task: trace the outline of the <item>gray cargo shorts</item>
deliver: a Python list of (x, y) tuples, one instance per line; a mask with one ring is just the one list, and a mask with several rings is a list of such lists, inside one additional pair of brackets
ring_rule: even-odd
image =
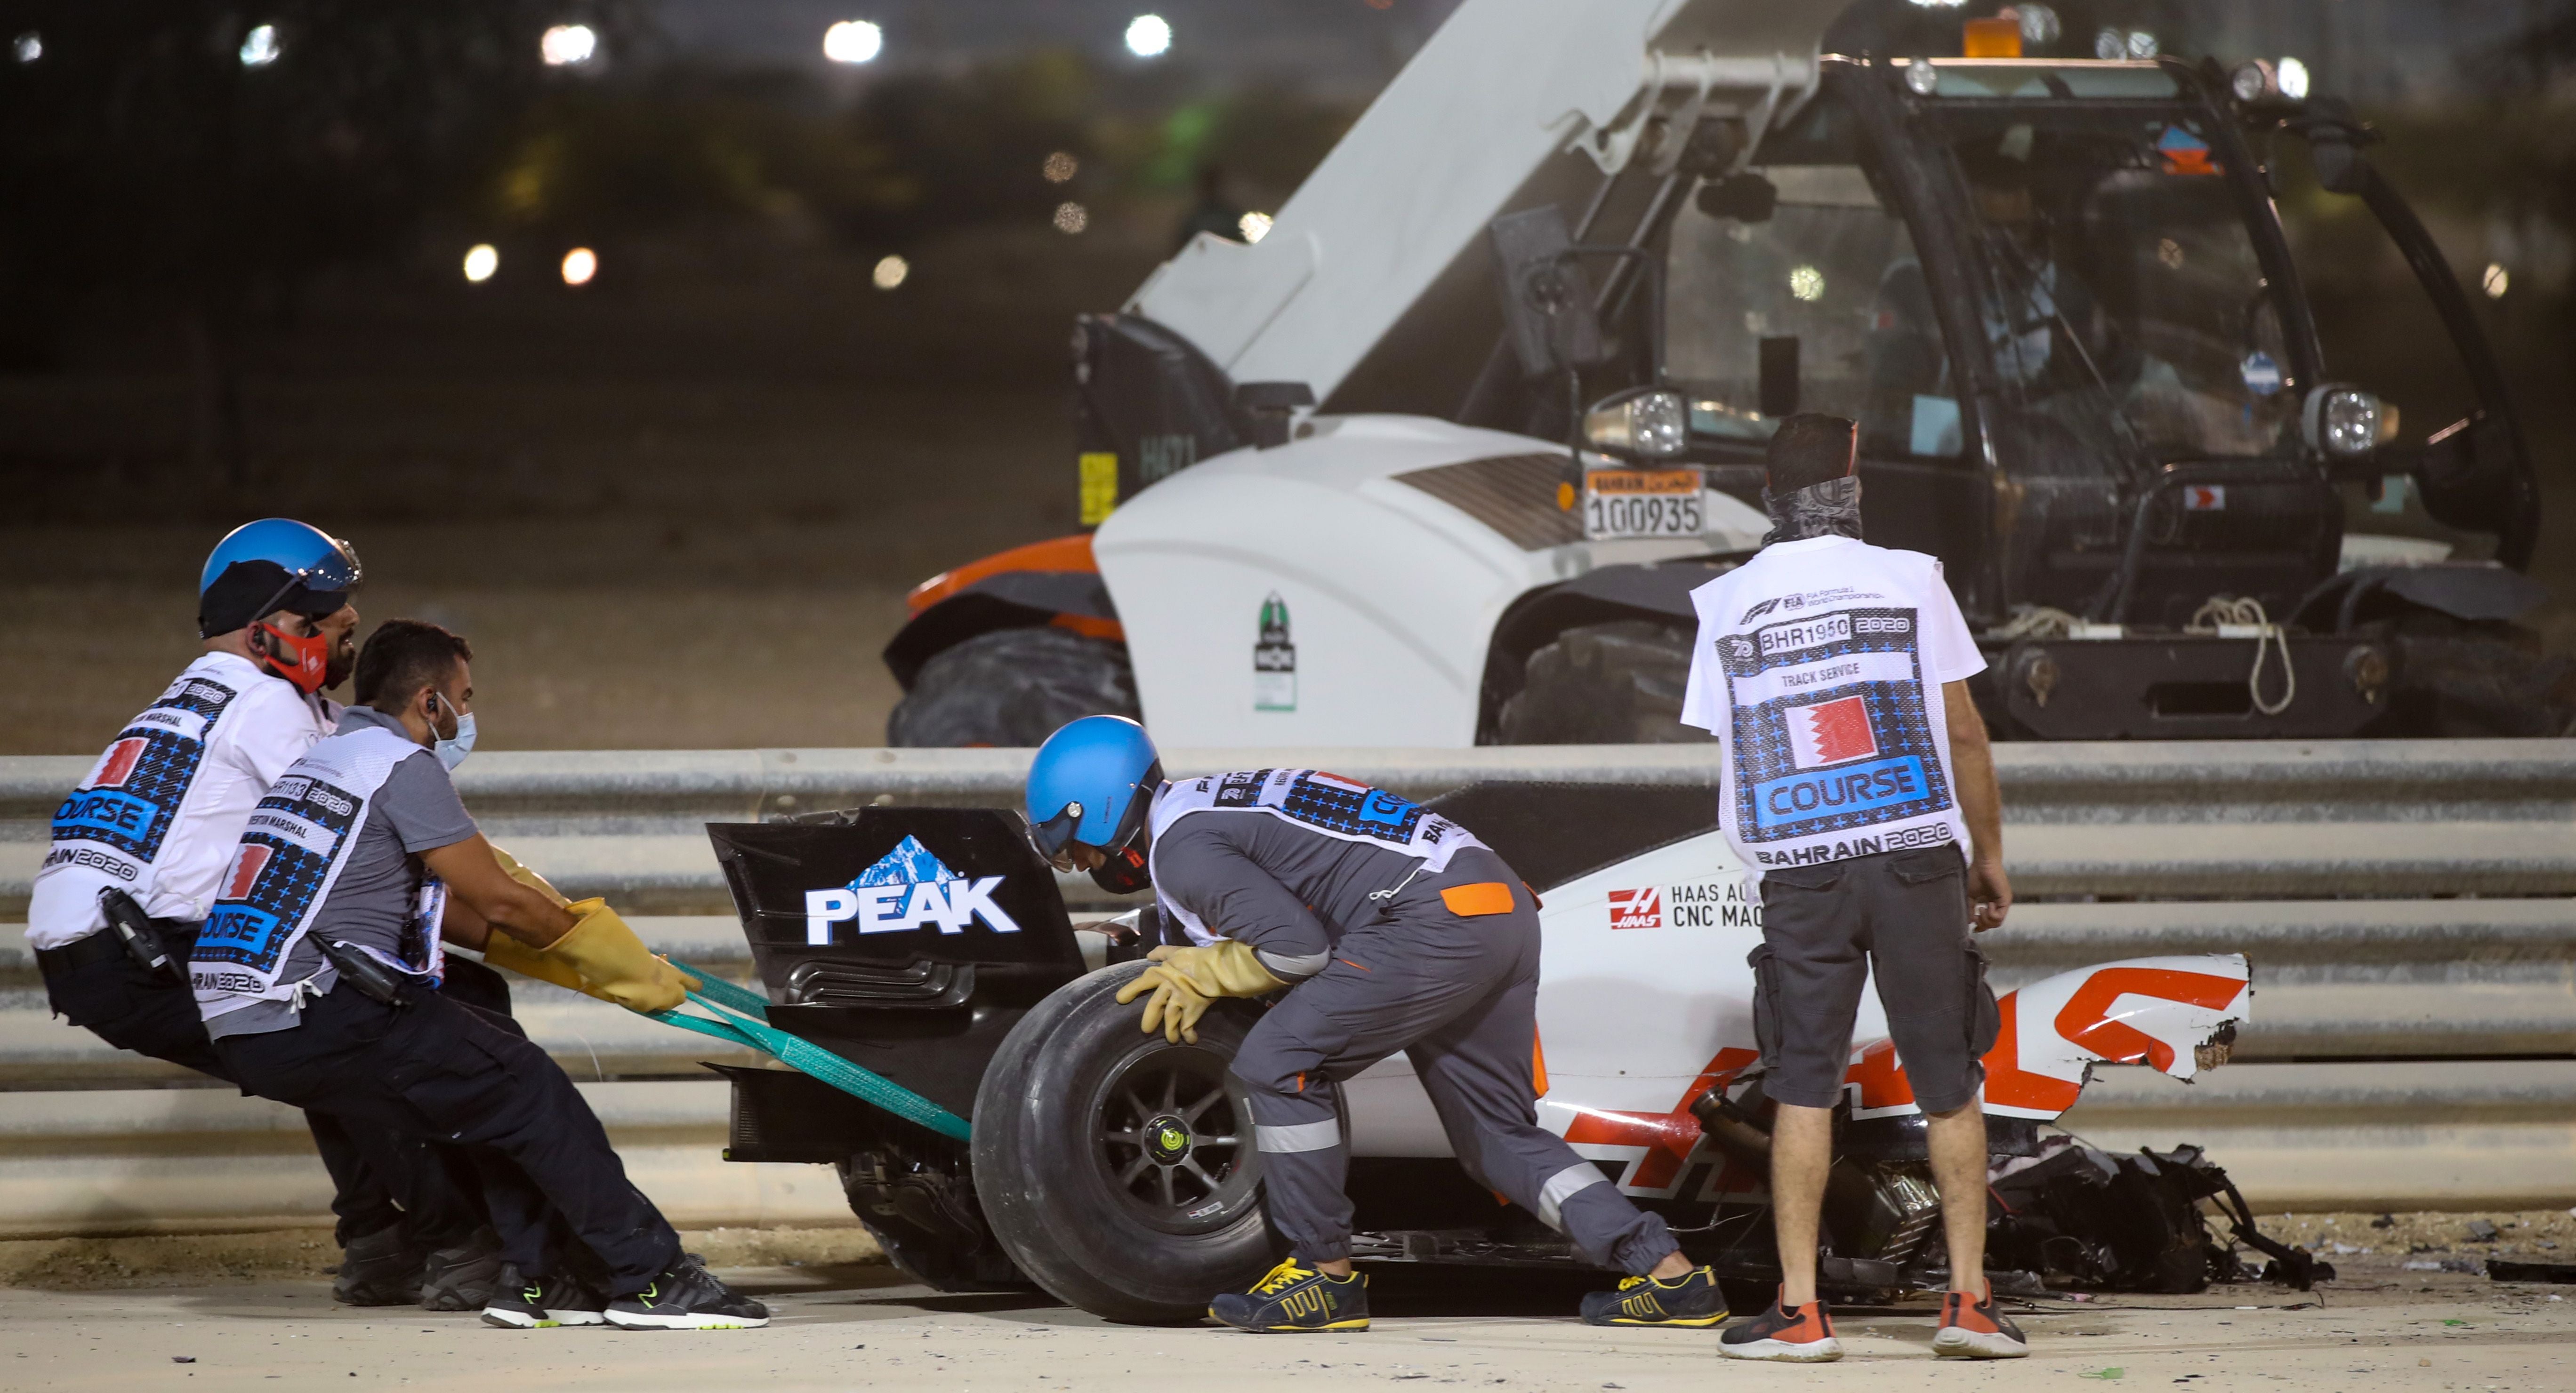
[(1986, 961), (1972, 934), (1965, 862), (1956, 847), (1937, 847), (1767, 870), (1762, 882), (1764, 943), (1747, 959), (1755, 977), (1754, 1026), (1766, 1068), (1764, 1091), (1772, 1100), (1829, 1109), (1842, 1097), (1859, 998), (1872, 966), (1898, 1057), (1920, 1107), (1927, 1113), (1948, 1112), (1976, 1098), (1985, 1076), (1980, 1057), (1993, 1045), (1999, 1026), (1998, 1006), (1986, 982)]

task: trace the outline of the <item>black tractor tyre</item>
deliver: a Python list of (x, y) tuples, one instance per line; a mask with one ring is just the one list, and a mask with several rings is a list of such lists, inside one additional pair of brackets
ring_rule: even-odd
[(1681, 706), (1689, 671), (1693, 638), (1688, 628), (1647, 620), (1625, 620), (1568, 628), (1529, 655), (1523, 687), (1503, 704), (1496, 729), (1501, 744), (1620, 744), (1706, 741), (1712, 736), (1680, 723)]
[(1123, 645), (1052, 627), (1002, 629), (975, 635), (937, 653), (923, 665), (907, 695), (895, 706), (887, 722), (887, 744), (898, 747), (1037, 746), (1060, 725), (1083, 716), (1101, 714), (1140, 716), (1132, 669)]
[(1142, 1003), (1116, 1004), (1114, 996), (1145, 964), (1114, 964), (1060, 988), (1021, 1020), (1001, 1045), (978, 1090), (971, 1147), (976, 1191), (987, 1223), (1021, 1272), (1058, 1299), (1113, 1321), (1161, 1325), (1199, 1320), (1214, 1293), (1247, 1289), (1286, 1251), (1265, 1220), (1250, 1110), (1226, 1069), (1259, 1011), (1245, 1002), (1218, 1001), (1197, 1025), (1198, 1044), (1175, 1046), (1138, 1028)]

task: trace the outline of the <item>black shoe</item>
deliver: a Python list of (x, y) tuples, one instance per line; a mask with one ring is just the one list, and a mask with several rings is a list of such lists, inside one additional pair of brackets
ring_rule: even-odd
[(1983, 1300), (1973, 1300), (1956, 1291), (1945, 1293), (1943, 1315), (1932, 1346), (1936, 1356), (1944, 1358), (1994, 1359), (2027, 1357), (2027, 1339), (2014, 1323), (1995, 1309), (1991, 1285)]
[(766, 1326), (771, 1316), (763, 1302), (737, 1294), (706, 1270), (695, 1257), (686, 1257), (657, 1276), (643, 1291), (609, 1301), (604, 1312), (607, 1322), (622, 1329), (733, 1329)]
[(353, 1239), (344, 1249), (344, 1259), (331, 1289), (335, 1303), (369, 1307), (413, 1304), (419, 1300), (424, 1274), (424, 1254), (408, 1242), (399, 1224)]
[(1733, 1358), (1798, 1362), (1830, 1362), (1840, 1359), (1842, 1351), (1833, 1332), (1828, 1309), (1820, 1299), (1791, 1312), (1784, 1311), (1777, 1298), (1765, 1313), (1723, 1331), (1720, 1354)]
[(486, 1306), (505, 1266), (497, 1234), (488, 1227), (479, 1229), (460, 1245), (435, 1250), (427, 1256), (419, 1303), (424, 1310), (446, 1312), (478, 1311)]
[(1582, 1320), (1592, 1325), (1643, 1325), (1705, 1327), (1721, 1322), (1730, 1312), (1710, 1266), (1700, 1266), (1670, 1281), (1637, 1275), (1624, 1279), (1614, 1291), (1588, 1293), (1581, 1300)]
[(483, 1322), (501, 1329), (534, 1329), (605, 1324), (606, 1297), (566, 1277), (521, 1278), (515, 1265), (504, 1264), (481, 1316)]
[(1362, 1273), (1337, 1279), (1292, 1258), (1279, 1264), (1248, 1293), (1216, 1295), (1209, 1308), (1210, 1317), (1236, 1329), (1260, 1333), (1366, 1330), (1369, 1326), (1365, 1277)]

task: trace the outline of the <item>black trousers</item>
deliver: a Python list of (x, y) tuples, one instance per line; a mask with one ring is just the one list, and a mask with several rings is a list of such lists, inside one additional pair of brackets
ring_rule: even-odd
[[(307, 1110), (305, 1120), (334, 1186), (335, 1238), (343, 1246), (357, 1237), (402, 1224), (415, 1247), (434, 1248), (459, 1242), (486, 1221), (469, 1168), (461, 1177), (455, 1161), (433, 1155), (427, 1144), (380, 1127), (354, 1125), (333, 1114)], [(239, 1082), (213, 1049), (187, 984), (151, 973), (119, 953), (64, 970), (43, 971), (52, 1010), (115, 1047), (174, 1063), (234, 1084)], [(496, 1000), (507, 1011), (507, 984), (488, 968), (469, 962), (459, 964), (491, 978), (466, 985), (475, 1000)], [(192, 936), (165, 928), (165, 945), (175, 961), (186, 962)]]
[(577, 1240), (605, 1267), (612, 1296), (640, 1292), (679, 1257), (677, 1236), (655, 1207), (628, 1180), (599, 1120), (559, 1066), (504, 1018), (497, 1019), (435, 992), (410, 992), (400, 1006), (378, 1003), (344, 982), (304, 1009), (299, 1024), (287, 1030), (222, 1038), (214, 1046), (230, 1073), (255, 1094), (421, 1139), (466, 1148), (479, 1172), (484, 1200), (507, 1259), (529, 1274), (560, 1273), (581, 1262), (566, 1240)]

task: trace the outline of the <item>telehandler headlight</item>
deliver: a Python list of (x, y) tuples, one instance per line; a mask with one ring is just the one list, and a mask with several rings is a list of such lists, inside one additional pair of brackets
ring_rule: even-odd
[(2383, 442), (2382, 422), (2388, 410), (2377, 396), (2353, 387), (2328, 384), (2312, 389), (2302, 407), (2302, 432), (2307, 443), (2337, 461), (2356, 459)]
[(2255, 103), (2277, 93), (2275, 70), (2270, 63), (2261, 59), (2253, 59), (2239, 65), (2232, 72), (2230, 81), (2231, 91), (2239, 102), (2249, 104)]
[(1667, 458), (1682, 453), (1687, 444), (1688, 416), (1686, 403), (1680, 393), (1658, 388), (1640, 388), (1615, 395), (1596, 404), (1584, 416), (1585, 443), (1602, 453), (1629, 458)]

